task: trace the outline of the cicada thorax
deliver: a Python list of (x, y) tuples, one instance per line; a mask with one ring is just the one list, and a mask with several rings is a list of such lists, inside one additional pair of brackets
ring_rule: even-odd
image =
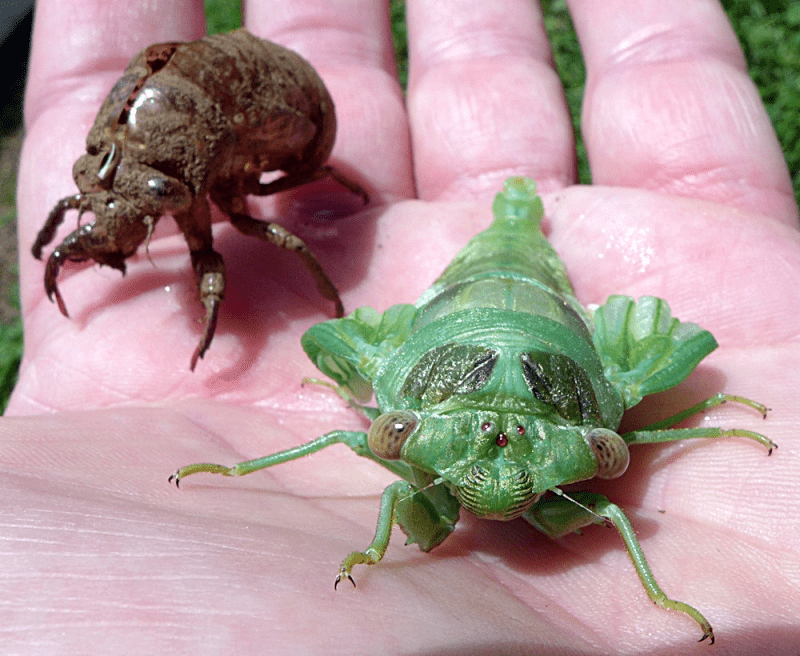
[(603, 365), (583, 323), (561, 322), (550, 316), (517, 312), (506, 308), (483, 307), (464, 309), (444, 315), (414, 331), (406, 341), (383, 362), (375, 377), (374, 386), (379, 408), (442, 413), (462, 409), (490, 407), (500, 410), (543, 417), (557, 424), (616, 429), (622, 417), (623, 407), (619, 394), (604, 375)]
[(257, 38), (244, 29), (226, 35), (213, 35), (197, 43), (206, 43), (227, 56), (227, 63), (233, 70), (217, 78), (222, 113), (232, 122), (237, 131), (237, 157), (255, 155), (254, 165), (282, 171), (315, 170), (327, 161), (332, 151), (337, 127), (333, 101), (324, 83), (312, 66), (298, 54), (277, 44)]

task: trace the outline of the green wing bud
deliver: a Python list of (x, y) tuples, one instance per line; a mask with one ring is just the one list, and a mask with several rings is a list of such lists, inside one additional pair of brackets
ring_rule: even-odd
[(357, 400), (365, 403), (372, 395), (371, 381), (375, 378), (377, 367), (397, 348), (407, 340), (417, 312), (412, 304), (398, 304), (381, 313), (369, 307), (359, 308), (347, 317), (328, 321), (314, 326), (303, 335), (301, 342), (303, 349), (318, 369), (352, 393)]
[(606, 377), (619, 391), (627, 409), (639, 403), (644, 396), (663, 391), (680, 383), (695, 369), (699, 362), (717, 347), (717, 342), (710, 332), (693, 323), (681, 322), (672, 316), (668, 304), (660, 298), (645, 296), (636, 301), (627, 296), (613, 295), (594, 312), (595, 331), (593, 335), (594, 343), (603, 363)]

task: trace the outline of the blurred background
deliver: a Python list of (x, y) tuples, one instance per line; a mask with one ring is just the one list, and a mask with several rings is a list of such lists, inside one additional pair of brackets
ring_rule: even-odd
[[(19, 311), (15, 199), (16, 174), (23, 133), (22, 109), (33, 13), (33, 0), (0, 0), (0, 86), (4, 91), (0, 108), (0, 415), (4, 410), (15, 381), (23, 346), (22, 326)], [(722, 4), (744, 49), (751, 75), (758, 87), (788, 162), (796, 197), (800, 200), (800, 3), (789, 0), (723, 0)], [(578, 147), (580, 183), (589, 183), (591, 179), (579, 129), (580, 110), (585, 74), (582, 57), (564, 0), (542, 0), (546, 28), (550, 36), (557, 68), (564, 84), (573, 119)], [(240, 0), (205, 0), (208, 32), (226, 32), (241, 25)], [(406, 33), (404, 19), (404, 0), (390, 0), (399, 77), (405, 88), (407, 68)], [(23, 257), (29, 256), (29, 244), (21, 248)]]

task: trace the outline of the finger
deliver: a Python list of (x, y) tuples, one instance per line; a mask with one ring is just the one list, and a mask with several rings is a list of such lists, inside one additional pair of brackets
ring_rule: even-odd
[(296, 0), (276, 0), (271, 2), (250, 2), (245, 5), (245, 23), (254, 33), (292, 48), (309, 59), (322, 76), (334, 99), (338, 126), (334, 157), (335, 163), (343, 162), (347, 170), (353, 170), (359, 178), (367, 178), (373, 197), (406, 198), (413, 196), (408, 131), (402, 94), (397, 78), (391, 39), (388, 3), (377, 0), (348, 0), (334, 3), (323, 0), (300, 2)]
[(536, 178), (543, 190), (559, 188), (575, 180), (575, 161), (571, 121), (558, 76), (553, 67), (550, 49), (538, 7), (528, 0), (504, 0), (477, 3), (467, 0), (411, 0), (407, 3), (410, 59), (408, 100), (417, 187), (420, 198), (439, 199), (489, 195), (500, 189), (508, 175), (527, 175)]
[(576, 0), (569, 5), (586, 60), (587, 80), (583, 111), (583, 129), (594, 183), (642, 188), (713, 201), (774, 216), (786, 222), (797, 222), (797, 212), (788, 171), (770, 122), (748, 73), (739, 44), (719, 3), (714, 0), (645, 1), (633, 4), (619, 0), (608, 2), (583, 2)]

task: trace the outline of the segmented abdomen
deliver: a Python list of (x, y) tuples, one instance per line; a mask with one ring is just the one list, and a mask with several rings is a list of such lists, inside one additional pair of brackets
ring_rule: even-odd
[(427, 290), (416, 304), (420, 311), (415, 330), (451, 313), (474, 308), (492, 308), (547, 317), (588, 338), (590, 319), (576, 298), (562, 262), (542, 233), (541, 224), (544, 212), (541, 200), (530, 186), (534, 181), (513, 177), (507, 182), (505, 191), (496, 198), (493, 208), (496, 217), (489, 228), (475, 236), (462, 250), (435, 283)]

